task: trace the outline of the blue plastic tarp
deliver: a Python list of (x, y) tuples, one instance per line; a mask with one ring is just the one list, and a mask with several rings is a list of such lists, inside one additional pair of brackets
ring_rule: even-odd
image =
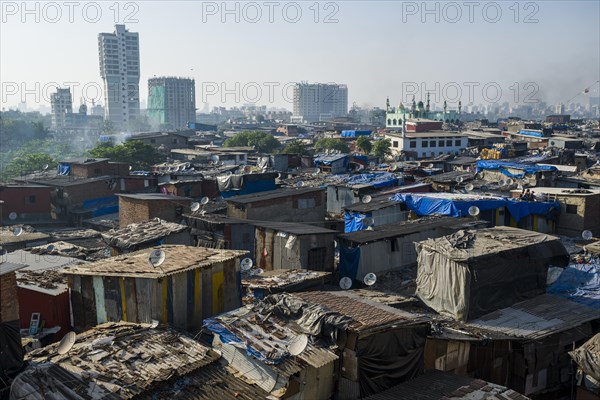
[(341, 179), (344, 183), (350, 186), (361, 184), (371, 185), (374, 187), (382, 187), (398, 185), (400, 181), (398, 177), (391, 173), (376, 173), (353, 175), (349, 175)]
[[(553, 166), (546, 166), (523, 164), (505, 161), (489, 160), (478, 160), (476, 164), (477, 172), (484, 170), (499, 170), (503, 174), (512, 178), (521, 179), (527, 174), (534, 174), (538, 172), (544, 172), (557, 171), (557, 168)], [(508, 171), (507, 168), (523, 170), (523, 172), (514, 174)]]
[(345, 225), (345, 233), (348, 233), (362, 230), (368, 227), (363, 223), (364, 219), (368, 217), (372, 217), (371, 213), (366, 214), (358, 212), (353, 212), (345, 211), (344, 215)]
[(553, 209), (559, 209), (560, 205), (556, 202), (530, 202), (520, 201), (504, 198), (496, 198), (476, 200), (456, 200), (448, 198), (428, 197), (425, 195), (420, 195), (408, 193), (398, 193), (391, 197), (390, 200), (404, 203), (408, 208), (419, 216), (426, 216), (437, 215), (457, 217), (468, 216), (468, 211), (471, 206), (476, 206), (481, 211), (494, 210), (505, 206), (509, 211), (511, 215), (517, 222), (530, 215), (546, 215)]
[(372, 131), (368, 130), (343, 130), (341, 133), (341, 137), (350, 137), (367, 136), (371, 135)]
[(528, 130), (521, 130), (520, 129), (519, 134), (528, 136), (539, 137), (543, 137), (543, 134), (540, 132)]
[(358, 270), (360, 259), (360, 247), (352, 248), (346, 247), (340, 245), (340, 258), (339, 267), (340, 277), (349, 277), (354, 280), (356, 276)]
[(65, 163), (59, 163), (58, 166), (58, 172), (57, 170), (58, 175), (65, 176), (69, 176), (71, 171), (71, 164)]
[(100, 208), (97, 209), (93, 211), (92, 216), (93, 217), (94, 217), (111, 214), (119, 212), (119, 208), (118, 204), (116, 205), (108, 206)]
[(84, 201), (81, 208), (85, 209), (96, 208), (101, 206), (118, 204), (118, 197), (116, 196), (109, 196), (107, 197), (98, 198), (85, 200)]
[(587, 305), (600, 310), (600, 264), (597, 258), (589, 263), (578, 264), (574, 263), (565, 268), (556, 281), (547, 287), (547, 292), (556, 295), (569, 299), (578, 303)]

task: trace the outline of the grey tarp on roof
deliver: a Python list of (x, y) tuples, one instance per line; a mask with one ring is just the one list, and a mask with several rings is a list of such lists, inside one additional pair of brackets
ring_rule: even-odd
[(600, 381), (600, 333), (598, 333), (584, 344), (575, 350), (568, 353), (577, 364), (581, 370), (592, 377), (597, 381)]
[(418, 256), (417, 295), (425, 304), (441, 314), (462, 321), (473, 319), (490, 312), (536, 296), (545, 292), (547, 269), (548, 265), (565, 266), (568, 261), (568, 253), (557, 237), (509, 227), (496, 227), (487, 229), (462, 231), (440, 238), (423, 241), (416, 244)]

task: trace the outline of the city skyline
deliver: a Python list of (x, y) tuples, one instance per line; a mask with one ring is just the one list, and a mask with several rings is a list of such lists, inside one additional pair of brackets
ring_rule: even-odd
[[(457, 14), (440, 3), (430, 2), (421, 10), (421, 3), (352, 2), (318, 3), (319, 8), (299, 2), (302, 18), (294, 23), (289, 6), (285, 14), (272, 13), (273, 23), (268, 22), (266, 10), (258, 8), (263, 18), (254, 24), (249, 10), (239, 3), (231, 3), (229, 10), (220, 10), (220, 3), (194, 3), (176, 2), (166, 10), (155, 3), (100, 3), (99, 18), (91, 18), (90, 3), (84, 3), (69, 16), (66, 9), (61, 10), (61, 18), (53, 24), (51, 10), (31, 5), (28, 15), (17, 3), (17, 11), (3, 4), (0, 68), (2, 85), (1, 108), (14, 108), (24, 99), (29, 107), (49, 106), (49, 95), (56, 87), (72, 86), (73, 103), (79, 105), (80, 98), (102, 99), (96, 40), (98, 33), (112, 31), (116, 22), (125, 23), (127, 29), (140, 34), (140, 101), (147, 102), (147, 81), (154, 76), (177, 76), (193, 78), (197, 81), (196, 104), (229, 107), (253, 103), (288, 109), (293, 107), (292, 83), (304, 81), (348, 85), (348, 104), (383, 107), (388, 96), (394, 105), (415, 95), (417, 100), (423, 100), (428, 90), (434, 103), (488, 104), (494, 103), (499, 89), (503, 94), (497, 101), (519, 104), (540, 101), (550, 104), (574, 102), (587, 103), (587, 96), (598, 96), (600, 52), (594, 44), (598, 28), (598, 2), (574, 2), (521, 3), (519, 9), (500, 2), (501, 19), (493, 23), (491, 2), (479, 3), (481, 10), (458, 9), (463, 15), (455, 22)], [(65, 44), (64, 52), (75, 51), (77, 55), (64, 65), (62, 57), (51, 57), (57, 51), (52, 42)], [(6, 61), (20, 57), (25, 68)], [(152, 27), (160, 23), (160, 32)], [(293, 3), (281, 3), (282, 8)]]

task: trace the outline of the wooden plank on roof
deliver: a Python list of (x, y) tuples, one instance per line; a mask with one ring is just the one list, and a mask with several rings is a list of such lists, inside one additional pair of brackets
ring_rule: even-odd
[(133, 322), (140, 322), (138, 316), (137, 297), (137, 293), (135, 283), (135, 279), (129, 278), (124, 278), (124, 285), (125, 293), (122, 293), (122, 296), (125, 296), (127, 312), (128, 321)]

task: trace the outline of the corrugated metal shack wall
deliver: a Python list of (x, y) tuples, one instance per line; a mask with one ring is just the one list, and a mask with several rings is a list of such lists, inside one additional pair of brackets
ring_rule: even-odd
[(272, 236), (273, 240), (272, 265), (273, 269), (298, 269), (302, 268), (300, 248), (300, 243), (305, 240), (305, 236), (297, 236), (291, 248), (285, 247), (291, 235), (286, 234), (286, 238), (278, 235), (279, 232), (267, 229), (268, 234)]
[(340, 214), (345, 206), (359, 202), (360, 198), (358, 194), (354, 192), (351, 188), (339, 186), (331, 186), (331, 185), (327, 187), (327, 212), (331, 214)]
[(303, 383), (301, 386), (300, 391), (294, 398), (301, 400), (328, 399), (332, 397), (334, 389), (334, 369), (335, 363), (331, 362), (319, 368), (308, 366), (300, 372), (300, 377)]
[(382, 225), (395, 223), (408, 220), (409, 211), (402, 211), (400, 202), (396, 205), (384, 208), (378, 210), (374, 210), (371, 212), (373, 220), (374, 226), (378, 226)]
[(189, 246), (193, 244), (189, 228), (187, 230), (180, 232), (171, 234), (165, 237), (162, 244), (187, 245)]
[(255, 249), (256, 249), (255, 240), (255, 226), (248, 224), (237, 224), (235, 225), (230, 225), (230, 239), (229, 248), (236, 250), (245, 250), (249, 252), (249, 256), (255, 260), (256, 260)]
[[(329, 272), (333, 272), (334, 266), (335, 249), (334, 238), (334, 234), (319, 234), (317, 235), (309, 235), (301, 236), (300, 246), (301, 266), (302, 269), (326, 271)], [(325, 248), (325, 254), (322, 266), (316, 265), (312, 265), (309, 261), (309, 253), (311, 249), (316, 249), (318, 248)]]
[(273, 270), (273, 258), (274, 238), (273, 231), (263, 228), (256, 227), (256, 262), (259, 268), (266, 270)]
[(200, 329), (203, 319), (241, 306), (241, 296), (239, 264), (237, 258), (232, 260), (216, 263), (210, 267), (183, 272), (159, 279), (108, 277), (76, 276), (71, 277), (73, 313), (76, 327), (84, 328), (108, 321), (150, 322), (154, 319), (181, 329), (194, 331)]

